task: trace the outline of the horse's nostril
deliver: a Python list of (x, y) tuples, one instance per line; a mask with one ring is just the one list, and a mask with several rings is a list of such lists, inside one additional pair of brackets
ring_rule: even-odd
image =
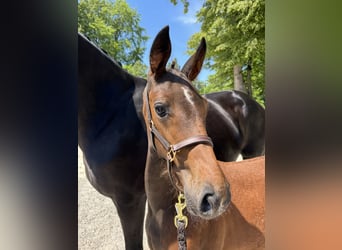
[(203, 197), (200, 208), (201, 212), (205, 213), (206, 212), (207, 212), (213, 209), (215, 202), (215, 195), (213, 194), (207, 194)]

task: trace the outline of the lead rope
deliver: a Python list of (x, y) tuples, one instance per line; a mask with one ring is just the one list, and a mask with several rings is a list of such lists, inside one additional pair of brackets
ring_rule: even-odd
[(187, 248), (186, 238), (185, 233), (185, 227), (186, 229), (188, 223), (188, 219), (187, 216), (183, 215), (183, 210), (184, 210), (186, 206), (184, 194), (180, 192), (178, 196), (178, 201), (175, 205), (176, 210), (177, 214), (174, 218), (174, 223), (177, 229), (177, 233), (178, 247), (179, 250), (186, 250)]
[(188, 218), (182, 213), (186, 206), (185, 197), (185, 196), (175, 183), (171, 172), (172, 164), (175, 158), (177, 151), (174, 151), (172, 146), (171, 146), (169, 151), (167, 154), (167, 166), (170, 180), (175, 189), (179, 191), (178, 200), (179, 201), (175, 203), (176, 215), (174, 218), (174, 224), (177, 229), (178, 250), (187, 250), (186, 238), (185, 233), (185, 229), (187, 226), (188, 222)]
[(185, 197), (185, 196), (175, 183), (171, 172), (172, 164), (175, 158), (177, 151), (173, 151), (173, 146), (171, 145), (167, 155), (168, 160), (167, 161), (167, 166), (170, 180), (175, 189), (179, 191), (178, 200), (179, 201), (175, 203), (175, 207), (177, 214), (174, 218), (174, 222), (176, 229), (177, 227), (177, 232), (178, 250), (187, 250), (186, 238), (185, 233), (185, 229), (187, 226), (188, 222), (188, 218), (182, 213), (186, 206)]
[(178, 221), (177, 233), (178, 247), (179, 250), (187, 250), (187, 246), (185, 232), (185, 223), (182, 221)]

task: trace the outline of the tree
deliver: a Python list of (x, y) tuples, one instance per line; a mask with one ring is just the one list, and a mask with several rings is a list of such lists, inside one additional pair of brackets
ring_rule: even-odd
[(112, 57), (123, 64), (125, 66), (129, 64), (131, 68), (138, 61), (142, 62), (142, 58), (145, 50), (144, 44), (148, 38), (145, 34), (145, 29), (139, 26), (140, 18), (139, 14), (133, 9), (131, 9), (125, 0), (117, 0), (113, 2), (109, 0), (80, 0), (78, 4), (78, 31), (81, 32), (90, 38), (95, 44), (103, 49)]
[(196, 79), (192, 81), (192, 83), (197, 90), (202, 94), (203, 94), (207, 93), (205, 91), (206, 84), (205, 82), (198, 79)]
[(125, 69), (130, 73), (135, 76), (141, 77), (146, 79), (148, 67), (142, 62), (141, 61), (137, 61), (135, 64), (125, 65), (122, 67)]
[(233, 87), (233, 67), (236, 65), (243, 65), (248, 63), (252, 66), (251, 77), (254, 98), (262, 104), (264, 104), (264, 98), (265, 42), (265, 0), (206, 0), (199, 12), (197, 14), (197, 19), (201, 24), (201, 31), (193, 35), (188, 43), (188, 53), (191, 55), (196, 48), (201, 37), (205, 37), (207, 42), (207, 52), (205, 66), (216, 73), (208, 77), (208, 82), (202, 91), (216, 91)]

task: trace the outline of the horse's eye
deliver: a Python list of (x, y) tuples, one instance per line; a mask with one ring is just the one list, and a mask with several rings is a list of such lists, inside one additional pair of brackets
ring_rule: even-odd
[(158, 116), (161, 117), (165, 117), (167, 115), (167, 111), (165, 106), (162, 104), (156, 104), (155, 106), (155, 110)]

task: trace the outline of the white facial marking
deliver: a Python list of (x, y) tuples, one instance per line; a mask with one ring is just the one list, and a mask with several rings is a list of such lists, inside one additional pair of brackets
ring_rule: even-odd
[(194, 106), (194, 103), (192, 99), (192, 95), (190, 91), (188, 91), (190, 90), (184, 87), (182, 87), (184, 94), (189, 103), (193, 106)]

